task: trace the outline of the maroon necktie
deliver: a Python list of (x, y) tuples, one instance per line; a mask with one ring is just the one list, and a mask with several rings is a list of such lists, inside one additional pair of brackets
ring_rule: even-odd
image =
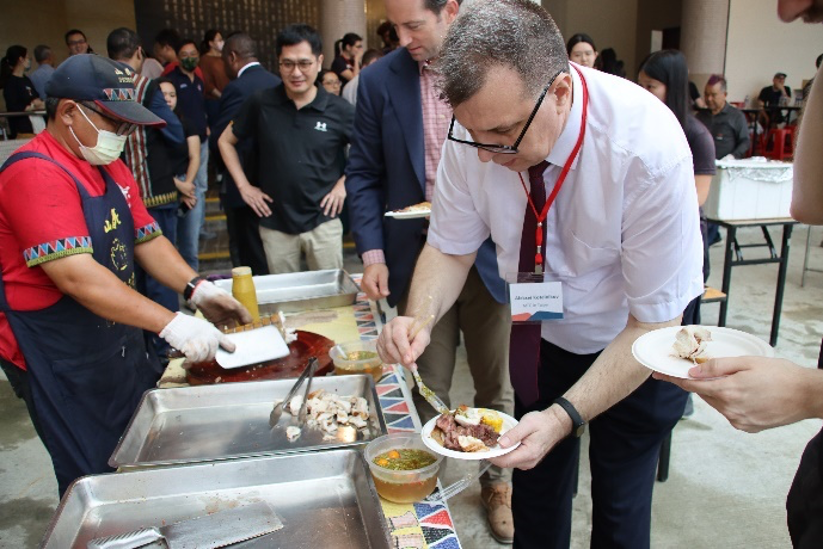
[[(539, 399), (537, 376), (540, 358), (541, 323), (527, 324), (513, 324), (511, 331), (509, 366), (511, 383), (520, 402), (527, 407)], [(535, 240), (537, 224), (536, 216), (528, 201), (527, 202), (523, 226), (518, 269), (519, 273), (531, 273), (535, 271), (536, 244)], [(546, 201), (546, 192), (543, 174), (549, 164), (546, 160), (536, 165), (529, 168), (530, 193), (535, 209), (541, 213)], [(543, 242), (546, 243), (546, 224), (543, 224)]]

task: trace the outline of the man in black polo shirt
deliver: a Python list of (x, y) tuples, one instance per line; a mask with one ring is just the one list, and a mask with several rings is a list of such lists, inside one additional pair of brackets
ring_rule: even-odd
[[(338, 216), (344, 205), (344, 150), (351, 137), (355, 108), (339, 97), (331, 95), (314, 84), (323, 62), (322, 43), (317, 31), (308, 25), (296, 23), (279, 32), (276, 42), (282, 85), (255, 93), (246, 101), (218, 141), (221, 155), (244, 200), (260, 217), (260, 230), (270, 274), (299, 271), (301, 252), (305, 252), (310, 270), (342, 268), (342, 225)], [(255, 139), (258, 152), (258, 181), (250, 182), (240, 165), (236, 144), (243, 138)]]

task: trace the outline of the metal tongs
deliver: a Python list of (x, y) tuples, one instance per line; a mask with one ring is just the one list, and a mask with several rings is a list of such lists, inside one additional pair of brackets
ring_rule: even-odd
[(285, 398), (281, 401), (276, 403), (270, 414), (269, 421), (270, 427), (274, 428), (278, 423), (283, 412), (283, 407), (294, 397), (305, 380), (307, 380), (306, 388), (304, 394), (304, 398), (298, 415), (299, 427), (301, 427), (305, 421), (307, 412), (307, 404), (311, 386), (312, 379), (318, 367), (318, 361), (316, 357), (311, 357), (306, 366)]

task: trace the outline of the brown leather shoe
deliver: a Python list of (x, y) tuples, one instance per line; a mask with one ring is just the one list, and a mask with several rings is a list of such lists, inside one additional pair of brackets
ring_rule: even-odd
[(511, 497), (512, 493), (511, 488), (508, 483), (498, 483), (493, 485), (482, 487), (481, 496), (483, 504), (487, 511), (487, 519), (493, 536), (499, 543), (506, 544), (513, 543), (514, 529), (511, 504)]

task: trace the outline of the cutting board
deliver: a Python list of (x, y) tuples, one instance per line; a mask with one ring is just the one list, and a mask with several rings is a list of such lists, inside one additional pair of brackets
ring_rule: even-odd
[(306, 365), (310, 357), (318, 357), (319, 367), (315, 375), (326, 375), (333, 367), (329, 352), (335, 342), (319, 334), (296, 330), (297, 340), (289, 344), (289, 356), (246, 367), (231, 369), (223, 369), (214, 361), (194, 364), (187, 370), (187, 380), (189, 384), (195, 385), (262, 380), (274, 380), (284, 378), (296, 378)]

